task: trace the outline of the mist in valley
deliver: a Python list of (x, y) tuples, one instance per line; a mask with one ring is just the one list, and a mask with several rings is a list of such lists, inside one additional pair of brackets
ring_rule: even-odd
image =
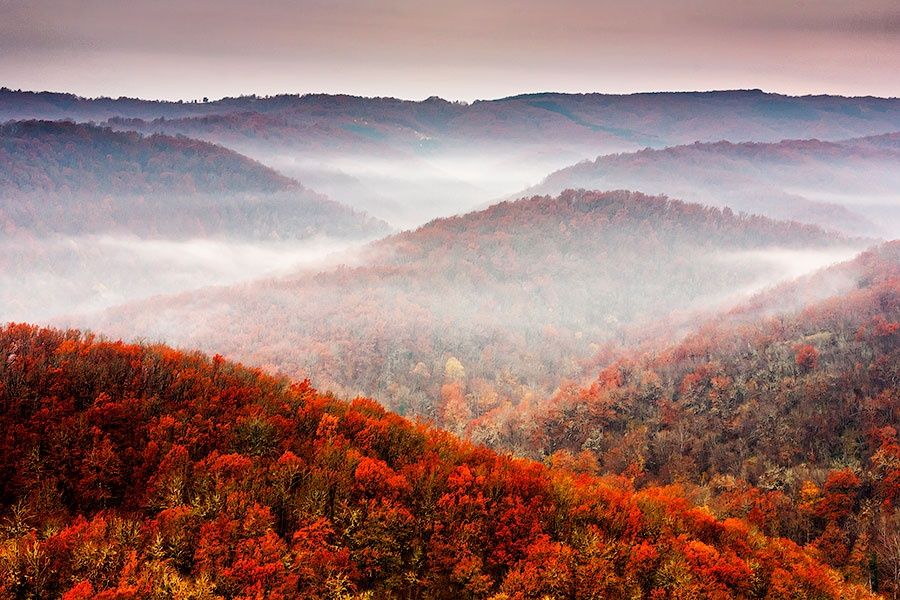
[(79, 315), (158, 295), (175, 294), (204, 287), (226, 285), (266, 277), (289, 274), (299, 269), (323, 268), (335, 261), (348, 261), (350, 251), (361, 243), (320, 237), (306, 240), (255, 242), (204, 238), (181, 240), (143, 238), (132, 235), (102, 234), (81, 236), (53, 236), (38, 240), (0, 239), (0, 313), (6, 321), (66, 324), (74, 326), (84, 322)]
[(900, 78), (900, 3), (896, 0), (777, 2), (666, 1), (454, 2), (275, 0), (265, 2), (0, 0), (0, 405), (0, 599), (259, 598), (423, 599), (626, 598), (900, 599)]
[(524, 189), (536, 184), (547, 174), (567, 166), (596, 151), (596, 145), (560, 147), (555, 144), (543, 149), (536, 143), (523, 146), (501, 141), (488, 142), (474, 140), (466, 144), (453, 144), (448, 147), (414, 148), (401, 152), (311, 151), (288, 146), (274, 153), (271, 146), (250, 144), (244, 149), (248, 155), (341, 203), (383, 220), (399, 230), (415, 228), (433, 219), (465, 213), (488, 206), (508, 196), (511, 191)]
[[(605, 354), (653, 342), (657, 348), (673, 343), (712, 316), (740, 305), (752, 294), (801, 275), (853, 257), (870, 242), (838, 238), (814, 228), (736, 215), (641, 194), (567, 192), (557, 199), (537, 198), (501, 204), (480, 212), (442, 220), (356, 249), (353, 264), (129, 304), (83, 318), (81, 324), (97, 331), (200, 348), (301, 379), (310, 378), (316, 386), (350, 398), (360, 394), (376, 397), (393, 411), (427, 418), (461, 434), (479, 418), (508, 405), (525, 405), (552, 396), (562, 381), (588, 381)], [(470, 399), (467, 410), (453, 416), (447, 410), (449, 384)]]
[[(675, 342), (705, 320), (736, 307), (752, 295), (851, 257), (881, 238), (895, 236), (897, 136), (848, 137), (892, 127), (892, 113), (875, 112), (871, 122), (820, 107), (822, 123), (776, 115), (779, 103), (812, 103), (751, 92), (679, 96), (684, 113), (669, 112), (662, 98), (542, 95), (468, 104), (320, 96), (248, 98), (190, 108), (147, 103), (137, 119), (111, 116), (115, 101), (103, 106), (104, 124), (15, 122), (1, 130), (9, 171), (0, 181), (5, 192), (0, 307), (8, 319), (48, 321), (110, 334), (197, 347), (285, 373), (347, 396), (369, 394), (394, 409), (447, 424), (444, 372), (449, 362), (466, 374), (453, 381), (478, 396), (467, 420), (452, 422), (454, 430), (502, 405), (550, 397), (562, 381), (588, 378), (610, 352)], [(738, 140), (787, 117), (791, 132), (818, 132), (835, 141), (773, 139), (773, 129), (760, 134), (765, 143), (719, 142), (715, 136), (731, 131)], [(710, 142), (667, 146), (695, 135)], [(734, 107), (732, 131), (716, 120), (729, 114)], [(629, 127), (613, 126), (611, 118), (629, 121)]]
[(787, 140), (776, 143), (700, 143), (663, 149), (606, 155), (584, 161), (553, 173), (526, 193), (557, 193), (565, 188), (606, 189), (624, 188), (669, 195), (683, 200), (717, 206), (726, 206), (736, 211), (813, 224), (849, 235), (894, 239), (900, 232), (897, 226), (898, 191), (900, 187), (900, 147), (895, 136), (877, 136), (836, 142), (813, 140)]
[[(858, 242), (854, 245), (848, 245), (825, 249), (798, 249), (771, 247), (737, 252), (724, 252), (708, 257), (710, 268), (734, 268), (734, 265), (754, 265), (759, 275), (745, 285), (718, 297), (708, 297), (703, 304), (711, 313), (725, 312), (741, 304), (754, 295), (775, 288), (780, 284), (797, 280), (803, 276), (821, 272), (832, 266), (851, 260), (864, 249), (865, 245)], [(849, 291), (852, 281), (849, 277), (835, 282), (834, 286), (825, 291), (824, 296), (836, 296)], [(783, 312), (789, 312), (790, 308), (785, 308)]]

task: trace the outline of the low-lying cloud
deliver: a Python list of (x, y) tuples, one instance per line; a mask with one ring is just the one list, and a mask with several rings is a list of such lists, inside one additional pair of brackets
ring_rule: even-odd
[(198, 239), (183, 241), (157, 239), (149, 240), (131, 236), (93, 235), (77, 237), (59, 236), (38, 241), (6, 240), (0, 242), (0, 263), (5, 265), (0, 271), (0, 316), (2, 320), (47, 322), (69, 314), (73, 325), (78, 325), (77, 315), (152, 296), (177, 293), (209, 286), (226, 285), (264, 277), (283, 275), (300, 269), (321, 267), (338, 254), (343, 261), (357, 244), (323, 237), (291, 242), (240, 242), (212, 239)]

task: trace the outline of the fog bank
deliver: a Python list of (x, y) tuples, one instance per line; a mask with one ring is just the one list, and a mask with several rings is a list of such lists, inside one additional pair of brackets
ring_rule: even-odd
[(5, 321), (47, 322), (65, 316), (68, 324), (77, 325), (81, 322), (77, 315), (157, 295), (172, 294), (209, 286), (232, 284), (262, 277), (281, 275), (303, 268), (325, 266), (336, 253), (343, 257), (360, 243), (320, 236), (309, 240), (282, 242), (240, 242), (217, 239), (194, 239), (183, 241), (156, 239), (149, 240), (127, 235), (91, 235), (78, 237), (56, 236), (39, 240), (4, 239), (0, 243), (0, 313)]

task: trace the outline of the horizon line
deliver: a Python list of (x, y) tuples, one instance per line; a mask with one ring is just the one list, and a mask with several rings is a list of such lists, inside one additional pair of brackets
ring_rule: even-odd
[(82, 95), (75, 92), (47, 90), (15, 89), (3, 84), (0, 88), (0, 93), (70, 96), (78, 100), (93, 101), (107, 100), (118, 101), (125, 100), (164, 104), (215, 104), (230, 100), (254, 99), (265, 100), (281, 98), (332, 97), (338, 98), (342, 97), (369, 100), (389, 100), (414, 103), (422, 103), (430, 101), (439, 101), (451, 104), (470, 105), (485, 102), (497, 102), (537, 96), (592, 96), (621, 97), (655, 95), (752, 93), (790, 98), (828, 98), (898, 100), (900, 96), (882, 96), (870, 94), (850, 95), (827, 93), (790, 94), (758, 88), (733, 88), (698, 90), (657, 90), (617, 93), (598, 91), (568, 92), (548, 90), (525, 92), (493, 98), (477, 98), (472, 100), (458, 99), (450, 99), (437, 95), (433, 95), (419, 99), (390, 96), (367, 95), (344, 92), (281, 92), (274, 94), (243, 93), (238, 95), (228, 95), (217, 98), (153, 98), (134, 96)]

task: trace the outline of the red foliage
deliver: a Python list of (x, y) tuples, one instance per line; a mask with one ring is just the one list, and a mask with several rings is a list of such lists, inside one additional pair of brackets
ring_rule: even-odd
[[(649, 488), (636, 493), (626, 481), (575, 473), (497, 454), (388, 413), (370, 401), (343, 402), (319, 394), (306, 383), (292, 384), (230, 363), (158, 347), (132, 346), (20, 325), (0, 329), (0, 352), (16, 349), (17, 359), (0, 365), (0, 438), (16, 442), (0, 455), (0, 510), (5, 521), (0, 546), (0, 591), (4, 596), (87, 598), (198, 597), (285, 598), (373, 592), (377, 597), (483, 597), (498, 593), (525, 598), (537, 595), (618, 597), (668, 594), (713, 597), (738, 594), (764, 594), (783, 573), (795, 590), (826, 597), (861, 593), (796, 548), (783, 552), (784, 542), (754, 533), (749, 525), (732, 518), (721, 522), (705, 509), (695, 508), (679, 487)], [(835, 497), (852, 492), (852, 478), (835, 475), (825, 492)], [(121, 407), (128, 407), (127, 427), (123, 427)]]
[(797, 346), (795, 349), (795, 361), (797, 365), (803, 372), (807, 372), (818, 367), (819, 354), (815, 347), (809, 344), (803, 344)]

